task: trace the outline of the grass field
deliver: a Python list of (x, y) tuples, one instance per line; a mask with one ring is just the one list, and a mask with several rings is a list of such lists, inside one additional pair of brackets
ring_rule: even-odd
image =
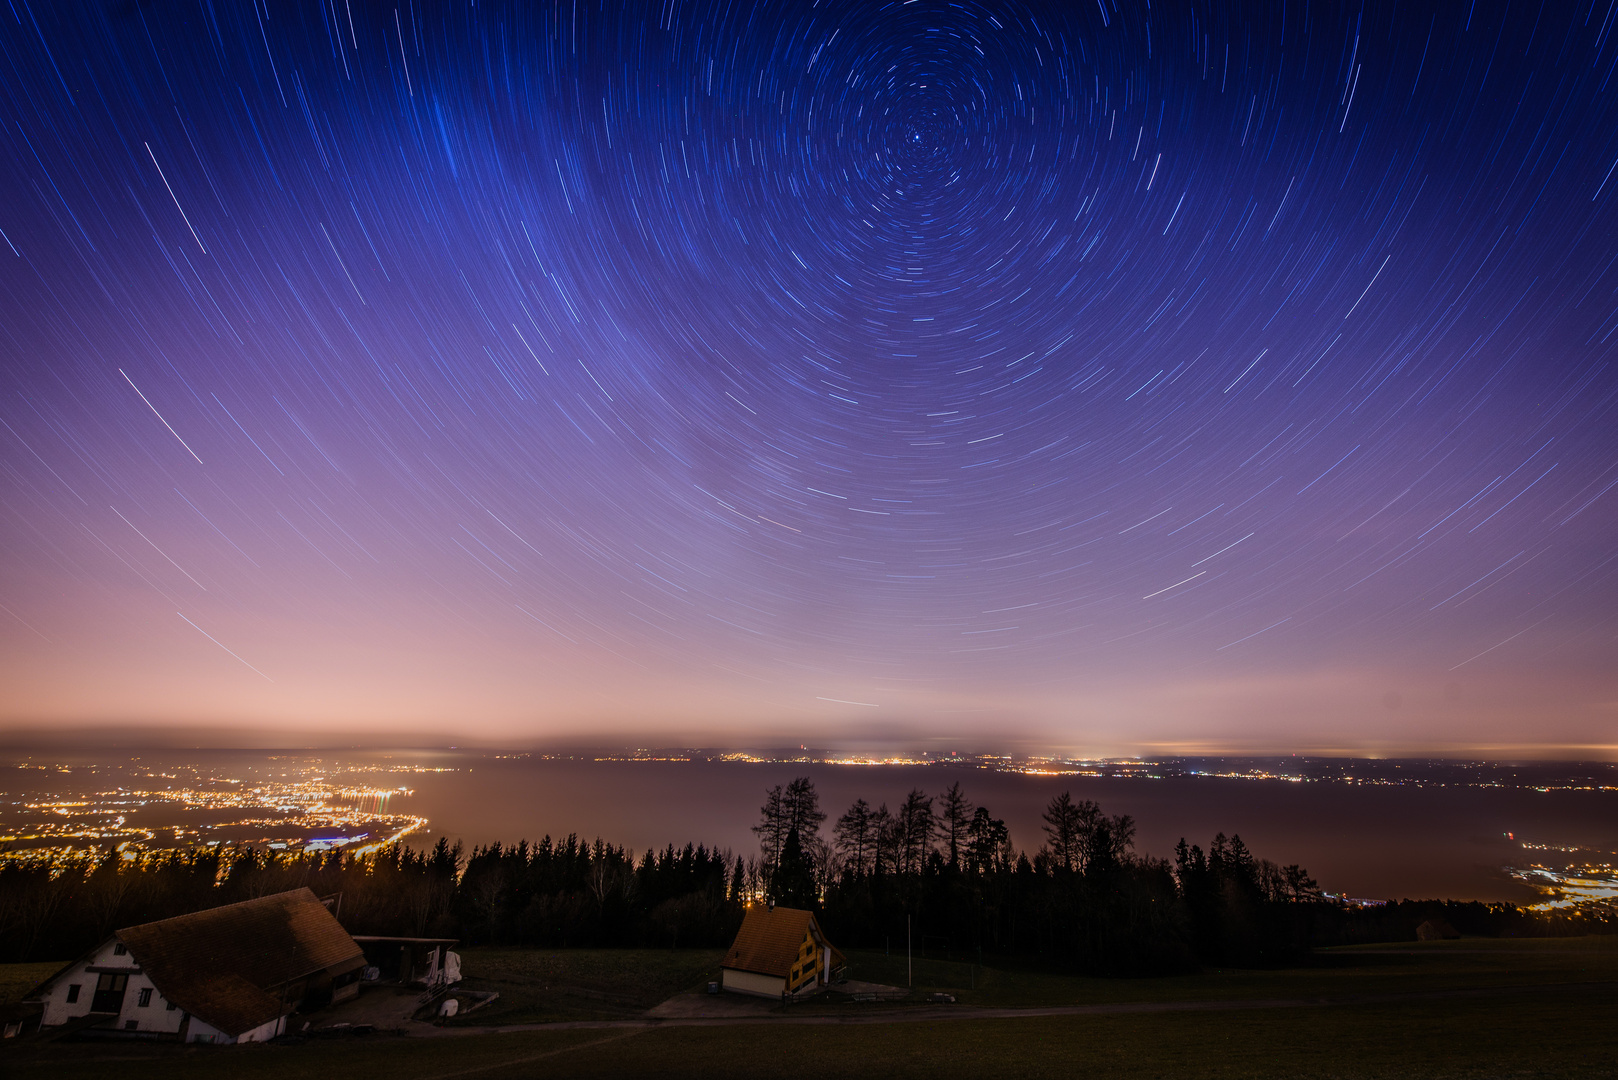
[[(21, 1043), (0, 1049), (0, 1075), (59, 1080), (116, 1074), (130, 1080), (200, 1080), (224, 1076), (284, 1080), (364, 1074), (399, 1080), (448, 1080), (453, 1077), (753, 1077), (794, 1063), (818, 1077), (1219, 1077), (1618, 1077), (1618, 938), (1503, 941), (1475, 939), (1326, 951), (1313, 968), (1270, 972), (1211, 972), (1171, 980), (1100, 980), (1013, 969), (917, 961), (917, 989), (956, 992), (960, 1004), (921, 1016), (903, 1006), (861, 1006), (844, 1002), (792, 1008), (786, 1022), (528, 1031), (508, 1034), (443, 1033), (432, 1038), (370, 1037), (281, 1046), (205, 1047)], [(671, 992), (700, 985), (718, 961), (715, 951), (467, 950), (466, 971), (513, 996), (504, 1017), (482, 1009), (473, 1020), (508, 1023), (549, 1017), (624, 1016)], [(1155, 1002), (1158, 1010), (1011, 1018), (967, 1018), (975, 1007), (1105, 1006)], [(903, 983), (904, 958), (857, 952), (850, 957), (856, 978)], [(15, 969), (0, 968), (0, 985), (17, 985)]]
[(486, 1025), (636, 1017), (675, 994), (716, 978), (723, 950), (551, 950), (468, 948), (461, 952), (465, 989), (498, 992), (501, 998), (462, 1019), (463, 1024)]
[(43, 980), (54, 974), (64, 966), (66, 961), (54, 962), (0, 965), (0, 1006), (19, 1000)]
[[(1329, 997), (1489, 987), (1618, 980), (1618, 936), (1559, 939), (1484, 939), (1399, 943), (1320, 950), (1309, 967), (1274, 970), (1210, 969), (1194, 975), (1136, 979), (1110, 979), (1065, 975), (1033, 968), (981, 967), (967, 963), (914, 959), (914, 985), (918, 994), (943, 990), (956, 996), (959, 1004), (992, 1007), (1020, 1007), (1128, 1002), (1204, 1001), (1296, 997)], [(852, 978), (906, 986), (905, 956), (852, 950), (848, 953)]]

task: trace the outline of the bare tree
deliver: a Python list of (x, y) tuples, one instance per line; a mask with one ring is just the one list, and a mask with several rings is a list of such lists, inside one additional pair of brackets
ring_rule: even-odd
[(87, 905), (96, 922), (97, 938), (104, 939), (113, 931), (125, 899), (138, 875), (134, 868), (126, 868), (116, 848), (111, 848), (85, 882)]
[[(1276, 898), (1294, 902), (1305, 902), (1318, 900), (1322, 897), (1318, 882), (1308, 874), (1306, 870), (1297, 864), (1291, 864), (1278, 870), (1279, 886), (1275, 889)], [(1265, 859), (1261, 864), (1274, 870), (1274, 865)]]
[(1043, 815), (1044, 824), (1043, 829), (1049, 838), (1048, 849), (1053, 863), (1063, 871), (1084, 871), (1090, 855), (1090, 847), (1095, 827), (1101, 816), (1100, 806), (1091, 800), (1073, 801), (1069, 792), (1064, 792), (1051, 801)]
[(837, 882), (843, 870), (843, 861), (832, 844), (819, 835), (813, 835), (804, 845), (805, 852), (811, 861), (814, 878), (816, 897), (823, 897)]
[(1098, 813), (1082, 838), (1083, 867), (1086, 871), (1118, 868), (1127, 863), (1131, 857), (1136, 826), (1130, 815), (1103, 816)]

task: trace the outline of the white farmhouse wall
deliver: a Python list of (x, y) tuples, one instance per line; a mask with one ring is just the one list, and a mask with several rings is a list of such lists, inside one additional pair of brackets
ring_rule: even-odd
[[(115, 938), (104, 943), (89, 957), (76, 963), (72, 968), (55, 977), (42, 998), (44, 1006), (41, 1022), (46, 1026), (58, 1026), (90, 1012), (99, 975), (88, 970), (93, 967), (134, 969), (137, 965), (135, 959), (128, 954), (118, 955), (116, 949), (119, 944)], [(70, 986), (79, 986), (77, 1002), (69, 1002)]]
[[(172, 1034), (178, 1031), (185, 1013), (177, 1007), (169, 1008), (170, 1004), (160, 993), (147, 975), (143, 974), (130, 976), (119, 1017), (113, 1026), (120, 1030), (166, 1033)], [(142, 989), (151, 989), (150, 1003), (143, 1007), (138, 1004)]]
[(722, 988), (727, 991), (774, 998), (780, 998), (786, 987), (786, 978), (726, 968), (722, 970)]
[[(178, 1033), (187, 1013), (167, 1001), (144, 972), (138, 972), (138, 959), (127, 952), (120, 956), (117, 951), (118, 941), (112, 938), (96, 949), (93, 954), (54, 978), (42, 994), (43, 1008), (41, 1026), (58, 1026), (90, 1013), (100, 973), (90, 969), (128, 969), (129, 975), (118, 1018), (108, 1026), (118, 1030), (170, 1034)], [(148, 1005), (140, 1006), (141, 991), (150, 989), (151, 993)], [(79, 986), (77, 1001), (69, 1002), (70, 987)], [(225, 1041), (225, 1037), (209, 1028), (218, 1041)], [(193, 1021), (191, 1032), (196, 1030), (197, 1022)], [(274, 1027), (280, 1023), (275, 1020), (269, 1026)]]

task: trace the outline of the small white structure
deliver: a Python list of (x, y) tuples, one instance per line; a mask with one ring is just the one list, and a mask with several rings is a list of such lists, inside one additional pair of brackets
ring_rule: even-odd
[(364, 952), (367, 965), (364, 970), (364, 979), (369, 982), (389, 982), (407, 986), (420, 985), (432, 991), (461, 981), (461, 959), (459, 954), (449, 950), (459, 939), (439, 938), (357, 935), (352, 939)]
[(341, 1000), (357, 993), (359, 972), (364, 963), (360, 949), (311, 891), (301, 889), (124, 929), (40, 985), (28, 998), (42, 1004), (41, 1028), (70, 1024), (105, 1031), (197, 1042), (232, 1043), (262, 1041), (282, 1033), (287, 1016), (305, 1001)]

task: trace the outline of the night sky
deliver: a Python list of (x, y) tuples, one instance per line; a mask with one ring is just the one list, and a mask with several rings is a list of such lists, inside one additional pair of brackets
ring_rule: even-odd
[(647, 736), (771, 746), (787, 739), (1154, 752), (1184, 748), (1614, 750), (1618, 705), (1618, 6), (1595, 2), (1430, 5), (893, 2), (599, 4), (7, 0), (0, 21), (0, 724), (179, 723), (318, 731), (426, 731), (460, 739)]

